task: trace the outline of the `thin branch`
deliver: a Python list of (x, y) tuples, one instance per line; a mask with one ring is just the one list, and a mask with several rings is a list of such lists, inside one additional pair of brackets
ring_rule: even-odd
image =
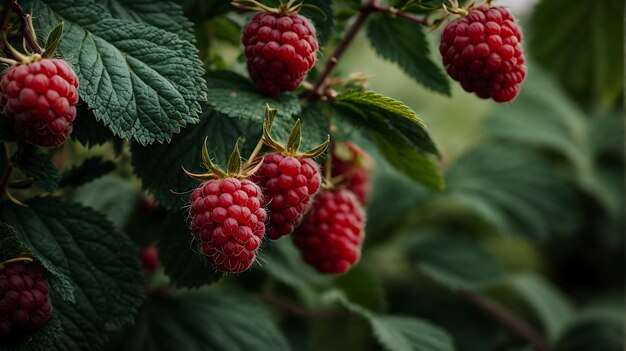
[(45, 51), (39, 45), (37, 41), (35, 33), (32, 30), (30, 23), (30, 15), (26, 13), (16, 0), (7, 0), (10, 7), (13, 12), (20, 18), (21, 24), (21, 30), (22, 34), (26, 40), (29, 45), (35, 53), (41, 54)]
[(340, 60), (356, 36), (363, 26), (370, 15), (375, 12), (384, 13), (416, 24), (428, 26), (432, 25), (428, 19), (415, 16), (411, 14), (402, 12), (392, 7), (385, 7), (380, 4), (380, 0), (368, 0), (361, 8), (355, 21), (346, 33), (343, 39), (338, 45), (332, 55), (329, 59), (324, 70), (319, 77), (308, 95), (309, 100), (318, 99), (326, 95), (326, 91), (329, 84), (330, 76), (338, 64)]
[(427, 26), (431, 26), (433, 24), (425, 17), (418, 17), (412, 14), (400, 11), (394, 7), (374, 6), (373, 5), (373, 9), (378, 12), (388, 14), (394, 17), (400, 18), (407, 21), (415, 24)]
[(323, 96), (327, 87), (327, 81), (339, 62), (341, 58), (353, 41), (357, 34), (365, 23), (366, 20), (374, 10), (374, 5), (376, 0), (370, 0), (361, 8), (358, 16), (355, 21), (346, 33), (343, 39), (338, 45), (332, 55), (329, 59), (323, 72), (319, 77), (313, 88), (308, 98), (313, 99)]
[(528, 342), (532, 348), (538, 351), (550, 351), (551, 348), (545, 337), (534, 328), (517, 316), (504, 306), (486, 296), (474, 293), (467, 293), (466, 296), (468, 300), (485, 313), (507, 327), (520, 337)]

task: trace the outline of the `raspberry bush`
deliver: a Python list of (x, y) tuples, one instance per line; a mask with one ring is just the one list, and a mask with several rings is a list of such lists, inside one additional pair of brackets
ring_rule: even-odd
[(514, 0), (124, 0), (0, 0), (0, 144), (0, 350), (330, 350), (508, 350), (623, 350), (624, 193), (623, 188), (623, 3), (541, 0), (534, 9)]

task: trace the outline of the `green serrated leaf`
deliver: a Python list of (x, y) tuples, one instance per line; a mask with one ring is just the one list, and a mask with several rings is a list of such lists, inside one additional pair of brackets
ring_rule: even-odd
[(470, 151), (456, 162), (446, 175), (449, 192), (454, 199), (464, 204), (501, 232), (507, 234), (512, 234), (536, 240), (545, 240), (552, 234), (573, 233), (579, 222), (579, 218), (576, 214), (576, 203), (572, 190), (564, 180), (539, 157), (528, 150), (513, 146), (488, 143)]
[(178, 35), (182, 39), (195, 44), (195, 37), (192, 23), (185, 17), (182, 7), (176, 2), (168, 0), (107, 0), (104, 4), (114, 17), (125, 20), (148, 24)]
[(113, 161), (105, 160), (99, 156), (94, 156), (85, 160), (79, 165), (73, 167), (63, 172), (59, 183), (59, 187), (67, 187), (65, 186), (77, 187), (86, 184), (109, 173), (115, 169), (116, 165)]
[(207, 73), (206, 78), (207, 86), (209, 87), (207, 104), (214, 110), (232, 118), (253, 120), (262, 123), (264, 116), (265, 108), (267, 104), (277, 110), (278, 118), (288, 118), (301, 112), (301, 106), (297, 96), (292, 93), (283, 93), (273, 97), (268, 97), (259, 93), (252, 83), (246, 78), (233, 72), (227, 71), (212, 71)]
[(154, 295), (148, 299), (142, 308), (135, 324), (116, 337), (105, 349), (113, 351), (133, 351), (138, 350), (147, 351), (170, 350), (244, 350), (267, 351), (289, 351), (288, 343), (266, 309), (256, 301), (242, 294), (224, 290), (201, 290), (180, 292), (169, 295)]
[(400, 138), (416, 148), (428, 153), (432, 153), (438, 155), (437, 149), (429, 134), (423, 121), (418, 117), (416, 113), (403, 103), (399, 101), (376, 93), (371, 91), (363, 92), (348, 92), (340, 94), (336, 99), (337, 106), (347, 112), (346, 116), (352, 118), (356, 124), (385, 136), (387, 139), (393, 139)]
[(360, 306), (350, 303), (344, 298), (339, 298), (340, 302), (350, 310), (368, 320), (375, 336), (386, 351), (454, 351), (454, 345), (452, 337), (441, 328), (423, 320), (411, 317), (388, 315), (378, 315)]
[(446, 95), (450, 95), (450, 85), (448, 80), (440, 67), (431, 60), (429, 46), (423, 26), (406, 21), (402, 19), (391, 17), (385, 14), (375, 14), (367, 24), (367, 34), (370, 42), (379, 55), (386, 59), (396, 63), (410, 76), (425, 87)]
[(426, 155), (399, 140), (395, 140), (379, 135), (374, 135), (374, 140), (381, 153), (389, 163), (393, 167), (411, 179), (419, 183), (423, 184), (432, 189), (441, 190), (445, 189), (445, 182), (443, 176), (433, 161)]
[(69, 0), (55, 1), (31, 0), (23, 4), (39, 15), (34, 18), (37, 29), (47, 31), (63, 20), (67, 26), (63, 40), (59, 45), (58, 51), (75, 70), (80, 80), (79, 95), (92, 108), (97, 119), (103, 122), (114, 134), (123, 138), (131, 138), (145, 145), (156, 141), (165, 142), (187, 125), (197, 123), (200, 110), (200, 102), (205, 100), (205, 83), (202, 77), (203, 69), (194, 45), (175, 34), (153, 26), (116, 18), (104, 6), (89, 0)]
[(59, 171), (52, 162), (51, 155), (46, 154), (31, 146), (25, 146), (19, 158), (17, 166), (25, 176), (33, 178), (35, 185), (48, 192), (52, 192), (57, 189), (60, 179), (60, 173)]
[(172, 283), (179, 287), (193, 288), (208, 284), (211, 284), (221, 279), (223, 275), (207, 263), (206, 259), (198, 252), (197, 243), (193, 241), (191, 232), (182, 214), (170, 214), (161, 227), (157, 237), (161, 238), (158, 245), (159, 255), (159, 261), (163, 265), (165, 272), (170, 278)]
[(503, 276), (503, 272), (497, 261), (483, 249), (462, 236), (442, 231), (434, 231), (422, 233), (412, 233), (407, 247), (409, 258), (418, 269), (433, 279), (452, 289), (469, 290), (478, 290), (499, 282)]
[(197, 181), (189, 177), (181, 170), (181, 166), (193, 173), (206, 173), (201, 164), (202, 159), (200, 146), (206, 136), (210, 155), (218, 165), (226, 165), (231, 151), (230, 147), (239, 137), (243, 155), (247, 155), (253, 150), (258, 140), (261, 130), (260, 124), (251, 124), (247, 121), (230, 118), (212, 111), (207, 111), (199, 124), (185, 129), (180, 135), (175, 136), (168, 145), (154, 145), (146, 147), (136, 144), (131, 145), (132, 155), (132, 162), (136, 173), (142, 180), (143, 188), (153, 193), (160, 204), (166, 208), (176, 211), (187, 203), (189, 195), (177, 195), (171, 192), (183, 192), (191, 190), (198, 185)]
[(61, 274), (70, 279), (75, 298), (74, 302), (67, 302), (58, 284), (52, 284), (52, 302), (64, 331), (60, 338), (55, 344), (53, 350), (96, 349), (104, 344), (110, 331), (118, 330), (123, 326), (131, 322), (142, 300), (143, 289), (140, 272), (140, 264), (134, 247), (122, 236), (114, 230), (112, 226), (103, 216), (92, 210), (77, 204), (67, 203), (54, 198), (35, 198), (27, 202), (28, 208), (5, 202), (0, 209), (0, 219), (15, 228), (22, 242), (30, 248), (34, 256), (52, 276)]
[(54, 54), (57, 48), (62, 36), (64, 27), (64, 23), (60, 22), (59, 24), (50, 31), (46, 40), (45, 49), (42, 57), (52, 57)]
[(567, 0), (542, 1), (535, 9), (531, 20), (532, 30), (530, 38), (530, 54), (541, 64), (557, 75), (563, 86), (577, 101), (598, 102), (609, 105), (622, 98), (624, 69), (623, 30), (624, 5), (622, 0), (608, 0), (601, 2), (578, 2), (574, 4)]
[(419, 117), (407, 106), (401, 102), (370, 91), (365, 92), (347, 92), (339, 95), (334, 103), (339, 116), (347, 119), (357, 126), (368, 129), (381, 153), (391, 165), (412, 179), (434, 189), (440, 190), (444, 188), (445, 184), (442, 176), (433, 162), (425, 153), (432, 153), (438, 155), (438, 151)]
[(14, 258), (24, 253), (29, 251), (29, 248), (20, 241), (17, 233), (14, 228), (10, 226), (5, 223), (0, 223), (0, 247), (2, 250), (0, 253), (0, 261)]

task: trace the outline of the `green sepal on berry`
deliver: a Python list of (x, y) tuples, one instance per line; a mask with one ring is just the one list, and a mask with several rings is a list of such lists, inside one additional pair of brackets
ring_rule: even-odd
[(254, 159), (249, 162), (243, 163), (239, 149), (238, 140), (235, 144), (232, 152), (229, 158), (226, 171), (222, 170), (219, 166), (215, 165), (212, 161), (209, 154), (207, 144), (207, 138), (205, 138), (202, 149), (202, 166), (208, 170), (208, 173), (198, 174), (189, 172), (183, 167), (181, 167), (185, 173), (190, 177), (201, 181), (205, 181), (213, 179), (222, 179), (230, 177), (240, 179), (244, 179), (248, 178), (256, 172), (262, 164), (263, 160), (262, 158)]
[(272, 137), (271, 132), (272, 125), (277, 112), (277, 110), (272, 108), (268, 105), (266, 105), (265, 117), (263, 124), (263, 141), (267, 146), (288, 156), (291, 156), (299, 158), (314, 158), (325, 152), (330, 143), (330, 134), (323, 143), (305, 152), (298, 152), (301, 145), (302, 137), (301, 123), (299, 119), (296, 121), (291, 131), (286, 144), (283, 144), (277, 141)]

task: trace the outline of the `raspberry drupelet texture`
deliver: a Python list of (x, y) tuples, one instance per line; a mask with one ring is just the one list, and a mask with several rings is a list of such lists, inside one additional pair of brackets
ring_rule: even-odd
[(520, 28), (515, 19), (506, 8), (497, 6), (493, 7), (481, 6), (470, 11), (468, 15), (450, 22), (445, 28), (441, 37), (440, 50), (447, 73), (455, 80), (459, 81), (464, 89), (469, 92), (475, 92), (480, 98), (491, 98), (497, 102), (507, 102), (512, 100), (519, 94), (520, 86), (526, 74), (524, 51), (521, 43), (522, 35)]
[(73, 128), (72, 124), (76, 116), (76, 105), (79, 99), (78, 90), (78, 79), (74, 71), (65, 61), (58, 59), (42, 59), (38, 61), (26, 64), (19, 64), (9, 68), (0, 82), (0, 88), (2, 92), (0, 103), (4, 108), (6, 117), (14, 121), (14, 131), (19, 137), (32, 144), (43, 147), (53, 147), (64, 143), (70, 135)]
[(332, 168), (332, 177), (342, 176), (344, 179), (343, 185), (354, 193), (361, 203), (366, 203), (369, 197), (370, 189), (371, 165), (371, 157), (362, 149), (356, 144), (349, 142), (345, 142), (337, 145), (333, 148)]
[(267, 12), (260, 12), (253, 16), (251, 22), (246, 25), (243, 31), (242, 41), (245, 49), (245, 55), (247, 59), (247, 65), (250, 77), (260, 92), (271, 96), (286, 91), (294, 91), (304, 79), (308, 71), (314, 66), (316, 59), (315, 55), (318, 48), (318, 42), (316, 38), (315, 28), (307, 18), (296, 14), (274, 14)]
[(322, 273), (335, 274), (344, 273), (360, 260), (361, 248), (364, 237), (365, 215), (362, 205), (354, 193), (344, 187), (333, 190), (324, 190), (317, 197), (311, 210), (295, 233), (293, 238), (295, 244), (299, 249), (305, 261)]
[(303, 216), (310, 206), (314, 196), (319, 190), (322, 180), (319, 170), (319, 165), (311, 159), (286, 156), (279, 152), (274, 152), (264, 156), (264, 160), (259, 170), (253, 175), (252, 180), (265, 190), (266, 204), (269, 211), (269, 219), (267, 233), (268, 239), (275, 240), (294, 231), (301, 221)]
[(251, 267), (256, 258), (256, 253), (265, 234), (265, 227), (266, 213), (263, 207), (264, 199), (260, 188), (251, 181), (232, 178), (206, 181), (192, 192), (190, 212), (192, 233), (199, 243), (201, 252), (219, 271), (237, 273), (245, 271)]
[(36, 263), (24, 262), (14, 262), (8, 264), (0, 270), (0, 338), (5, 338), (23, 332), (33, 331), (47, 322), (52, 312), (52, 306), (49, 297), (49, 285), (40, 266)]

